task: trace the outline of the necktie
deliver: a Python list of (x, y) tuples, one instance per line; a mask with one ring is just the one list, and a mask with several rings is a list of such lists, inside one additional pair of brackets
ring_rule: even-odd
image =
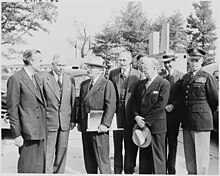
[(89, 87), (89, 90), (93, 87), (93, 83), (94, 81), (95, 80), (91, 79)]
[(61, 76), (59, 76), (57, 82), (60, 88), (62, 87), (62, 83)]
[(169, 70), (167, 73), (167, 80), (169, 81), (171, 76)]
[(151, 82), (151, 79), (148, 79), (147, 83), (145, 85), (146, 90), (149, 86)]
[(33, 81), (35, 87), (37, 87), (36, 78), (35, 80), (35, 75), (34, 74), (30, 77), (32, 77), (32, 81)]

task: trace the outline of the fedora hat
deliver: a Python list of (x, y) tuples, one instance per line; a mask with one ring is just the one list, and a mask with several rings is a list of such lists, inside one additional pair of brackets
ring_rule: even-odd
[(172, 51), (167, 51), (169, 52), (164, 52), (163, 56), (162, 57), (162, 61), (165, 62), (176, 59), (178, 57), (174, 55), (176, 54)]
[(92, 66), (106, 68), (105, 63), (104, 65), (104, 60), (101, 58), (103, 57), (95, 56), (94, 55), (88, 58), (88, 62), (83, 62), (87, 65), (91, 65)]
[(191, 48), (187, 50), (188, 55), (191, 57), (198, 57), (196, 58), (202, 57), (206, 55), (206, 53), (202, 48), (196, 47), (198, 48)]
[(151, 142), (151, 133), (148, 127), (146, 127), (142, 129), (136, 124), (135, 124), (133, 128), (133, 132), (132, 139), (134, 143), (135, 144), (140, 147), (145, 148), (149, 146)]

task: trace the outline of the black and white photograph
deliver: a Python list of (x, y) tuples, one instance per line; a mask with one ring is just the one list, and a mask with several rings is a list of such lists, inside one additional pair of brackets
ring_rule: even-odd
[(219, 75), (220, 41), (220, 20), (219, 15), (220, 1), (215, 0), (77, 0), (1, 0), (1, 150), (0, 175), (35, 174), (75, 174), (79, 175), (92, 174), (128, 174), (143, 175), (147, 174), (162, 175), (170, 174), (177, 175), (219, 175)]

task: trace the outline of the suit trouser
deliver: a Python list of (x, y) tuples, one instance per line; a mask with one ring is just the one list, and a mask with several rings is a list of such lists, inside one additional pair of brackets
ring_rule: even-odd
[(46, 173), (64, 173), (65, 169), (67, 153), (68, 142), (69, 134), (69, 130), (61, 131), (63, 130), (59, 129), (56, 131), (49, 131), (47, 132), (46, 153)]
[(136, 165), (136, 160), (138, 148), (133, 142), (132, 139), (132, 128), (124, 128), (124, 129), (122, 132), (121, 130), (117, 131), (113, 131), (114, 149), (114, 173), (117, 174), (121, 174), (123, 169), (123, 153), (122, 155), (123, 147), (123, 138), (124, 140), (124, 146), (125, 150), (124, 161), (124, 173), (127, 174), (133, 174), (134, 170), (134, 168)]
[(45, 171), (45, 153), (44, 144), (44, 140), (24, 140), (24, 142), (23, 146), (19, 148), (19, 154), (20, 154), (18, 162), (18, 173), (44, 173)]
[(166, 168), (165, 143), (165, 133), (161, 133), (163, 134), (152, 134), (152, 138), (151, 143), (148, 147), (144, 148), (140, 148), (139, 161), (139, 174), (166, 174)]
[(193, 131), (185, 129), (183, 129), (183, 136), (184, 148), (186, 167), (189, 175), (190, 174), (199, 174), (199, 175), (208, 173), (209, 162), (210, 158), (210, 131)]
[(82, 133), (83, 150), (84, 156), (84, 160), (86, 171), (89, 174), (96, 174), (98, 173), (97, 166), (99, 169), (101, 174), (111, 174), (111, 170), (109, 154), (109, 133), (104, 133), (90, 132), (84, 133)]
[[(176, 172), (175, 166), (176, 162), (176, 158), (177, 150), (178, 140), (177, 140), (179, 132), (179, 123), (175, 123), (177, 124), (167, 124), (166, 142), (166, 147), (167, 145), (168, 147), (168, 151), (166, 153), (167, 159), (166, 163), (167, 171), (169, 174), (175, 174)], [(166, 148), (167, 151), (167, 147)]]

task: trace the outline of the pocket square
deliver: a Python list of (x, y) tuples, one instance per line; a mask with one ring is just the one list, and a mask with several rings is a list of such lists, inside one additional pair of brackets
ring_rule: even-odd
[(153, 91), (153, 94), (158, 94), (160, 92), (157, 91)]

